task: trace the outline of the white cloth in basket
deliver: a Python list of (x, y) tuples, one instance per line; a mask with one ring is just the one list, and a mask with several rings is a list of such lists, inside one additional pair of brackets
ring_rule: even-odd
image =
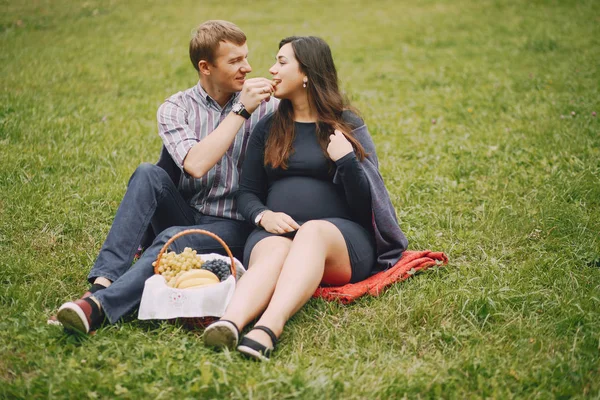
[[(233, 276), (229, 276), (226, 280), (218, 284), (198, 288), (178, 289), (167, 286), (165, 278), (160, 275), (156, 274), (146, 280), (137, 318), (142, 320), (157, 319), (167, 319), (187, 317), (205, 317), (209, 316), (218, 317), (223, 315), (227, 306), (233, 295), (236, 281)], [(210, 254), (202, 254), (201, 258), (205, 261), (216, 259), (221, 259), (228, 262), (231, 258), (212, 253)], [(235, 259), (238, 280), (242, 276), (245, 270), (240, 261)]]

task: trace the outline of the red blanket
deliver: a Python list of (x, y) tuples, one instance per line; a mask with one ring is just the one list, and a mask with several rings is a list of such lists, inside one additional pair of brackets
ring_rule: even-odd
[(424, 251), (405, 251), (399, 261), (391, 268), (385, 271), (380, 272), (362, 281), (352, 284), (336, 287), (319, 287), (312, 297), (319, 297), (331, 301), (336, 300), (346, 304), (352, 302), (358, 298), (366, 294), (377, 296), (381, 293), (384, 288), (396, 282), (404, 281), (418, 271), (424, 270), (432, 266), (439, 265), (445, 265), (449, 262), (447, 256), (441, 252), (434, 252), (428, 250)]

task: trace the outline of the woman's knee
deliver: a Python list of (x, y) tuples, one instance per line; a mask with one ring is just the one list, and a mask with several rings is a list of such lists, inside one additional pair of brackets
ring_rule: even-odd
[(338, 227), (329, 221), (319, 220), (312, 220), (303, 224), (298, 231), (294, 240), (295, 246), (306, 247), (308, 252), (311, 249), (316, 250), (317, 248), (321, 249), (330, 257), (335, 255), (342, 251), (347, 251), (344, 237)]
[(266, 258), (271, 259), (279, 259), (283, 260), (289, 252), (292, 241), (287, 238), (276, 236), (272, 236), (260, 240), (254, 247), (250, 255), (249, 266), (257, 262)]
[(296, 237), (298, 236), (311, 238), (318, 239), (322, 238), (328, 234), (332, 232), (332, 229), (337, 229), (333, 224), (327, 221), (319, 220), (311, 220), (304, 223), (298, 230)]

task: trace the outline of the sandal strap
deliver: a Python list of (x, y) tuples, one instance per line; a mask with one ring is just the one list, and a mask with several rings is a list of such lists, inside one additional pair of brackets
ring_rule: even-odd
[[(268, 359), (275, 348), (269, 348), (258, 342), (248, 337), (244, 336), (241, 341), (238, 347), (238, 351), (241, 347), (245, 346), (261, 354)], [(246, 354), (248, 353), (243, 353)]]
[(271, 348), (275, 349), (278, 339), (277, 337), (271, 329), (265, 326), (261, 326), (257, 325), (252, 328), (253, 329), (257, 329), (262, 331), (268, 334), (272, 342), (273, 347)]

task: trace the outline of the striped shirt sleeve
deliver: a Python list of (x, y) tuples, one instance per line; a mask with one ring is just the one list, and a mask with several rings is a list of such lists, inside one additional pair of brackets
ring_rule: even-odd
[(188, 124), (187, 111), (185, 108), (169, 99), (160, 106), (157, 112), (157, 117), (159, 134), (162, 139), (165, 146), (175, 162), (179, 167), (183, 169), (183, 162), (189, 151), (200, 139), (194, 130)]

